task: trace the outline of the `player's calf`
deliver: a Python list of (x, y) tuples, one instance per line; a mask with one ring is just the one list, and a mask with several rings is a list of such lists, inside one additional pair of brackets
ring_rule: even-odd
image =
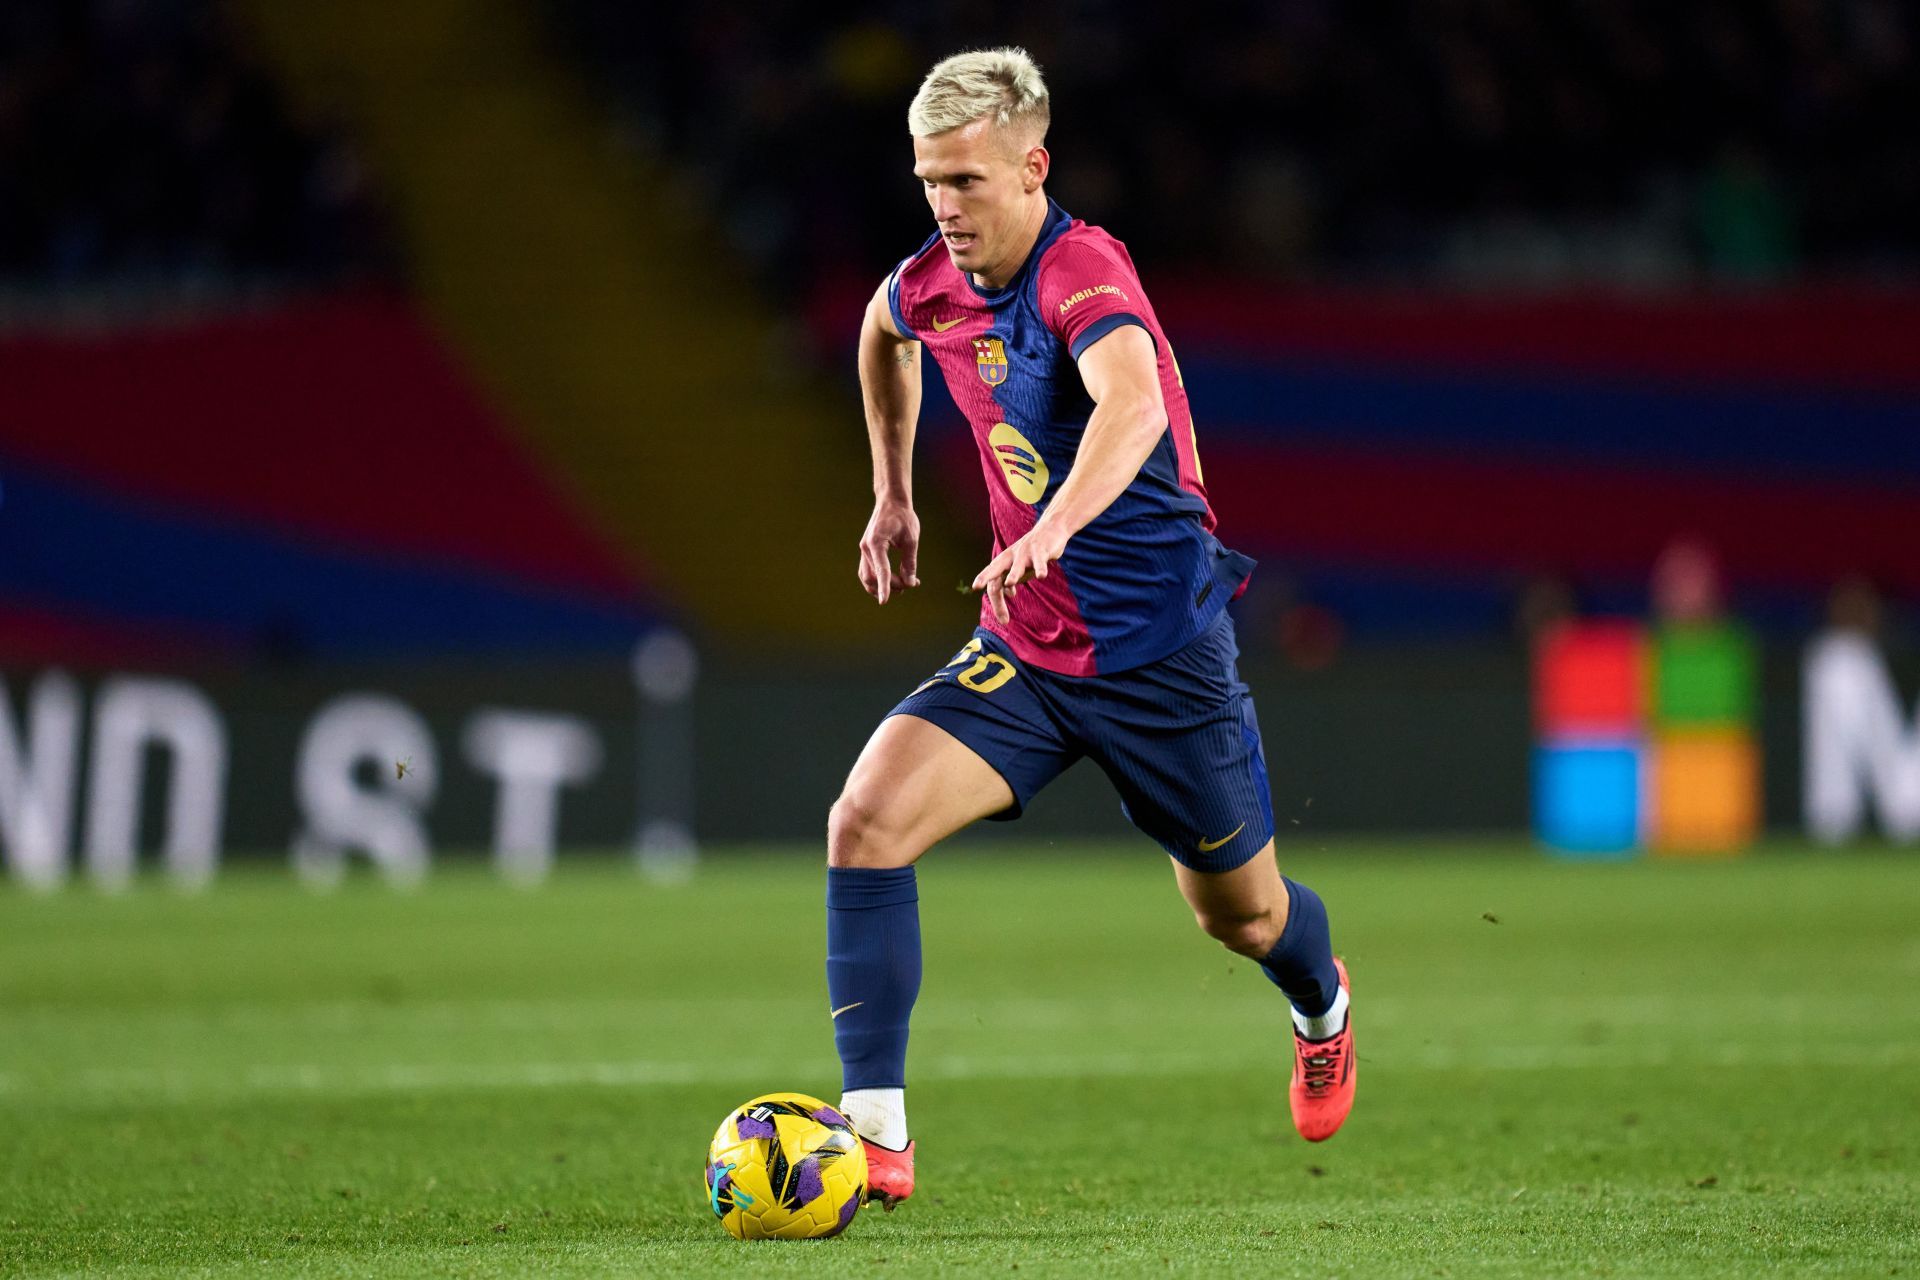
[(1283, 926), (1269, 951), (1259, 959), (1264, 972), (1286, 995), (1298, 1013), (1310, 1019), (1324, 1016), (1340, 998), (1342, 988), (1331, 945), (1330, 926), (1323, 902), (1310, 888), (1282, 877), (1288, 899)]

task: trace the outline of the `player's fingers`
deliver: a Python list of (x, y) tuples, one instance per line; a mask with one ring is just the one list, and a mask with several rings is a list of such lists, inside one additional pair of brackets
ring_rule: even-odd
[(1004, 625), (1011, 622), (1005, 595), (1005, 586), (1003, 577), (996, 575), (987, 581), (986, 590), (990, 606), (996, 619)]
[(1017, 543), (1010, 549), (1004, 576), (1005, 584), (1010, 587), (1017, 584), (1021, 578), (1025, 561), (1024, 544)]
[(864, 590), (871, 594), (876, 593), (876, 588), (868, 545), (864, 539), (859, 545), (859, 561), (857, 571), (857, 576)]
[(900, 549), (900, 571), (906, 586), (913, 587), (920, 585), (917, 573), (917, 538), (909, 538), (904, 540)]
[(1012, 548), (1003, 551), (978, 573), (972, 584), (972, 590), (979, 591), (986, 587), (990, 579), (1004, 576), (1012, 557)]
[(870, 590), (877, 602), (884, 605), (888, 600), (890, 592), (890, 572), (886, 544), (879, 541), (863, 542), (863, 555), (867, 571), (873, 584)]
[(1021, 583), (1033, 577), (1035, 554), (1033, 545), (1030, 539), (1023, 539), (1015, 547), (1016, 552), (1009, 578), (1010, 583)]

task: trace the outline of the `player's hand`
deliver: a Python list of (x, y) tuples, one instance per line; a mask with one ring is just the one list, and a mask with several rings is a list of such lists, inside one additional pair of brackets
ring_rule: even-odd
[(973, 590), (985, 590), (994, 616), (1002, 625), (1010, 622), (1009, 603), (1021, 582), (1048, 577), (1049, 565), (1062, 556), (1068, 537), (1043, 518), (1031, 530), (1002, 551), (974, 578)]
[[(909, 503), (884, 499), (877, 501), (868, 525), (859, 544), (860, 557), (858, 575), (863, 588), (881, 604), (885, 604), (893, 591), (918, 586), (917, 559), (920, 524)], [(894, 564), (892, 555), (898, 552), (898, 568)]]

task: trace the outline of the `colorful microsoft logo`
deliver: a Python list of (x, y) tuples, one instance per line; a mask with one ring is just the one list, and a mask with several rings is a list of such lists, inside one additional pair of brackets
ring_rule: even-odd
[(1755, 665), (1752, 645), (1742, 629), (1723, 623), (1665, 625), (1651, 631), (1639, 624), (1624, 621), (1566, 623), (1541, 639), (1534, 677), (1534, 816), (1536, 836), (1555, 852), (1576, 856), (1622, 856), (1647, 847), (1664, 854), (1735, 853), (1751, 842), (1759, 827), (1759, 755), (1755, 739)]

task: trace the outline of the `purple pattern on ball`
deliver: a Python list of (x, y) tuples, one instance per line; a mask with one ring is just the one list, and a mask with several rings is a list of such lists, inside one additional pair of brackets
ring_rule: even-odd
[(820, 1163), (817, 1157), (808, 1157), (799, 1164), (796, 1174), (796, 1197), (801, 1204), (809, 1204), (823, 1193), (824, 1189), (820, 1168)]
[(705, 1179), (711, 1193), (714, 1186), (716, 1169), (719, 1167), (714, 1164), (710, 1164), (706, 1167), (705, 1174)]
[(776, 1131), (772, 1119), (761, 1121), (741, 1112), (737, 1119), (736, 1126), (739, 1137), (744, 1140), (759, 1139), (774, 1139)]
[(836, 1225), (825, 1234), (825, 1238), (837, 1235), (846, 1229), (853, 1219), (860, 1206), (860, 1199), (858, 1195), (849, 1197), (840, 1210), (839, 1219)]
[(813, 1119), (825, 1125), (850, 1128), (850, 1122), (838, 1111), (834, 1107), (824, 1105), (811, 1113)]

